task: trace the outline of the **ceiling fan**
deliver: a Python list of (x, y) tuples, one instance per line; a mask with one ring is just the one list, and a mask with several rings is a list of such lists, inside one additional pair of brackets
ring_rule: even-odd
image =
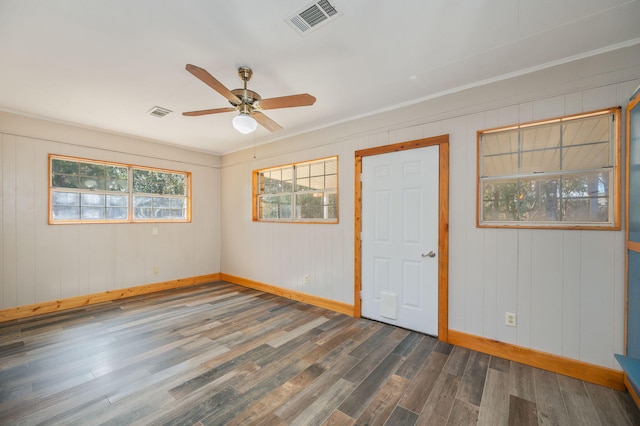
[(260, 111), (264, 110), (304, 106), (309, 106), (315, 104), (316, 98), (308, 94), (300, 94), (266, 99), (262, 99), (259, 94), (247, 88), (247, 82), (251, 79), (253, 72), (249, 67), (243, 66), (238, 69), (238, 74), (245, 84), (242, 89), (229, 90), (207, 71), (194, 65), (186, 64), (186, 70), (226, 98), (234, 107), (210, 109), (195, 111), (183, 112), (183, 116), (197, 116), (235, 111), (239, 111), (241, 113), (232, 120), (235, 129), (245, 134), (255, 131), (258, 123), (271, 132), (281, 130), (281, 126)]

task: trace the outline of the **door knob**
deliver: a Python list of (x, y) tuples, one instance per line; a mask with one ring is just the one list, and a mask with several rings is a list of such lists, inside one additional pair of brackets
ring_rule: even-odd
[(430, 253), (424, 253), (423, 252), (422, 257), (428, 257), (432, 258), (436, 256), (436, 253), (433, 251), (428, 252)]

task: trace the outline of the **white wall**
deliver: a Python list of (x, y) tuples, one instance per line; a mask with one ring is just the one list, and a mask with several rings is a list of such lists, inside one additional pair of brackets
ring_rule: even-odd
[[(450, 134), (450, 211), (449, 328), (456, 330), (612, 368), (620, 369), (612, 354), (622, 351), (624, 338), (624, 231), (591, 231), (480, 229), (475, 227), (476, 173), (476, 132), (482, 129), (623, 105), (640, 82), (640, 51), (637, 46), (631, 49), (586, 59), (433, 99), (415, 105), (342, 124), (271, 144), (249, 150), (229, 154), (222, 157), (222, 247), (221, 270), (226, 273), (347, 303), (353, 303), (354, 275), (354, 218), (354, 150), (444, 134)], [(339, 189), (340, 223), (335, 225), (252, 223), (251, 170), (323, 157), (339, 155)], [(503, 324), (505, 311), (516, 312), (518, 324), (514, 329)], [(304, 286), (302, 276), (310, 274), (310, 283)]]
[[(2, 204), (0, 210), (0, 309), (177, 279), (220, 272), (219, 199), (219, 157), (184, 150), (118, 135), (38, 120), (0, 112), (0, 187)], [(48, 225), (48, 157), (50, 153), (192, 172), (192, 223)], [(160, 266), (160, 274), (153, 274), (153, 265)], [(152, 236), (152, 227), (158, 227), (158, 236)]]

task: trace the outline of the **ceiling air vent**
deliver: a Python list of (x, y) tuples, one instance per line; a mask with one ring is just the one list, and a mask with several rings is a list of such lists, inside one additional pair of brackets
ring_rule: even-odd
[(297, 32), (302, 35), (305, 35), (318, 28), (327, 24), (343, 14), (339, 11), (334, 1), (325, 0), (321, 0), (305, 6), (286, 18), (285, 21)]
[(151, 116), (160, 118), (164, 117), (172, 112), (172, 111), (161, 107), (155, 106), (146, 113)]

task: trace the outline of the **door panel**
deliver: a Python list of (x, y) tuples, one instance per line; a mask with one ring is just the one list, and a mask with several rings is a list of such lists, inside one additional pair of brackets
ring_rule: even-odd
[(425, 255), (431, 251), (438, 252), (439, 149), (438, 145), (416, 149), (362, 157), (362, 286), (361, 316), (434, 335), (438, 334), (438, 258)]

